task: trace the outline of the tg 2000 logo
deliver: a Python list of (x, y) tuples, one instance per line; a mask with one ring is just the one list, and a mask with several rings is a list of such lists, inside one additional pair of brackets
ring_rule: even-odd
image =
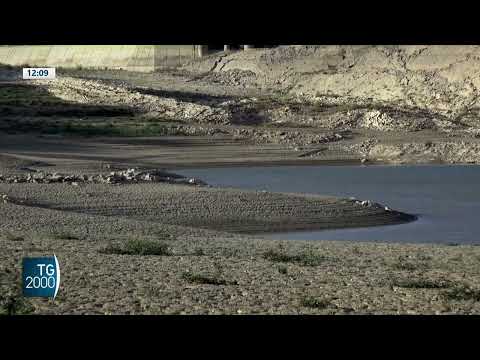
[(55, 255), (51, 257), (23, 258), (23, 295), (27, 297), (56, 297), (59, 288), (60, 280), (60, 272), (58, 260)]

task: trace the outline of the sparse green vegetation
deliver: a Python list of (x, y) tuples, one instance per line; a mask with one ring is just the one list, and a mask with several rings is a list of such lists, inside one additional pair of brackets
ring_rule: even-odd
[(219, 277), (219, 276), (206, 275), (202, 274), (194, 274), (189, 272), (185, 272), (182, 276), (183, 279), (191, 283), (199, 284), (220, 285), (237, 285), (239, 284), (235, 281), (228, 281)]
[(323, 309), (328, 308), (331, 304), (330, 300), (326, 299), (319, 299), (314, 297), (308, 296), (301, 299), (301, 305), (304, 307), (318, 309)]
[(0, 315), (25, 315), (34, 312), (34, 308), (26, 299), (19, 295), (15, 296), (11, 295), (5, 296), (0, 296)]
[(289, 274), (288, 273), (288, 268), (284, 265), (280, 265), (278, 268), (279, 273), (285, 275)]
[(474, 289), (467, 285), (458, 285), (442, 293), (443, 297), (448, 300), (465, 301), (471, 300), (476, 301), (480, 301), (480, 290)]
[(193, 255), (198, 256), (204, 256), (205, 254), (204, 250), (201, 248), (196, 248), (193, 253)]
[[(9, 84), (0, 84), (0, 113), (4, 119), (7, 116), (17, 116), (22, 121), (24, 116), (41, 117), (56, 117), (60, 116), (67, 117), (85, 117), (98, 116), (103, 117), (132, 116), (138, 113), (129, 106), (116, 106), (102, 105), (84, 104), (69, 102), (53, 95), (44, 86), (36, 86), (28, 84)], [(20, 124), (24, 122), (19, 121), (15, 121)]]
[(424, 262), (418, 262), (416, 263), (412, 262), (408, 262), (400, 261), (392, 264), (392, 268), (399, 270), (413, 271), (418, 270), (424, 270), (429, 267), (427, 266), (429, 265)]
[(115, 121), (108, 121), (103, 119), (95, 121), (77, 120), (74, 121), (43, 118), (36, 120), (20, 120), (6, 117), (0, 124), (0, 130), (9, 133), (38, 133), (50, 135), (65, 135), (89, 137), (97, 136), (114, 137), (132, 137), (165, 136), (172, 136), (179, 135), (184, 136), (191, 135), (180, 127), (170, 124), (164, 124), (147, 120), (142, 117), (136, 118), (137, 117), (116, 118)]
[(448, 280), (434, 280), (418, 278), (416, 279), (400, 279), (392, 281), (392, 286), (400, 287), (405, 288), (430, 289), (437, 289), (448, 288), (452, 286), (452, 283)]
[(71, 233), (67, 232), (55, 232), (50, 236), (54, 239), (61, 240), (79, 240), (79, 238)]
[(166, 126), (156, 123), (143, 123), (129, 122), (91, 123), (85, 124), (69, 122), (65, 124), (54, 124), (43, 129), (42, 132), (48, 134), (62, 134), (84, 136), (107, 136), (130, 137), (162, 136), (171, 135), (183, 135), (185, 134), (176, 128)]
[(129, 106), (92, 104), (85, 104), (69, 102), (55, 96), (41, 86), (34, 86), (27, 84), (0, 84), (0, 130), (10, 134), (23, 133), (37, 133), (53, 135), (67, 135), (91, 137), (96, 136), (136, 137), (190, 135), (180, 125), (176, 119), (173, 123), (162, 117), (151, 117)]
[(20, 70), (20, 68), (9, 64), (0, 64), (0, 70)]
[(112, 244), (101, 250), (100, 252), (106, 254), (131, 255), (150, 255), (167, 256), (171, 256), (172, 253), (168, 245), (164, 243), (155, 241), (140, 239), (130, 239), (120, 245), (114, 245)]
[(398, 270), (408, 271), (423, 270), (429, 269), (431, 266), (430, 262), (433, 258), (431, 256), (423, 254), (417, 254), (419, 255), (399, 256), (398, 261), (388, 264), (392, 268)]
[(271, 249), (273, 250), (269, 250), (263, 254), (263, 258), (270, 261), (276, 262), (297, 263), (304, 266), (317, 266), (326, 261), (327, 259), (325, 256), (317, 254), (312, 251), (294, 255), (288, 254), (282, 251), (278, 251)]

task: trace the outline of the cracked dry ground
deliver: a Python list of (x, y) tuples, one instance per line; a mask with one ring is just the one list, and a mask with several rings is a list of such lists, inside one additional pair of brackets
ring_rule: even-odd
[[(411, 245), (363, 243), (287, 241), (264, 240), (259, 237), (217, 230), (219, 224), (230, 231), (241, 225), (257, 226), (256, 221), (272, 226), (303, 211), (313, 217), (324, 218), (329, 206), (351, 218), (377, 216), (367, 210), (326, 197), (309, 198), (310, 212), (301, 207), (302, 196), (197, 187), (167, 184), (110, 185), (96, 184), (73, 186), (66, 184), (0, 184), (1, 192), (8, 193), (10, 199), (24, 199), (26, 203), (18, 204), (9, 202), (0, 204), (0, 243), (2, 247), (0, 277), (2, 313), (12, 309), (16, 314), (409, 314), (480, 313), (480, 246)], [(46, 256), (54, 254), (59, 258), (62, 281), (56, 300), (20, 298), (21, 259), (25, 256)], [(108, 247), (123, 245), (133, 238), (162, 245), (163, 253), (159, 255), (132, 255), (107, 252)], [(285, 207), (279, 211), (275, 205), (281, 197)]]

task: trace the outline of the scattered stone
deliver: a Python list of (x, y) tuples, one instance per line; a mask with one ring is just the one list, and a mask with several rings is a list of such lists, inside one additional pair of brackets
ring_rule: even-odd
[(386, 206), (380, 204), (372, 201), (370, 200), (358, 200), (354, 197), (351, 197), (348, 199), (358, 205), (360, 205), (366, 207), (372, 207), (384, 209), (386, 211), (394, 211), (392, 210)]
[(163, 172), (158, 170), (146, 171), (141, 171), (135, 168), (131, 168), (123, 171), (112, 171), (107, 175), (103, 174), (93, 175), (77, 175), (73, 174), (67, 175), (63, 175), (55, 173), (51, 174), (42, 172), (33, 174), (29, 173), (25, 175), (15, 175), (4, 177), (0, 175), (0, 183), (66, 183), (76, 187), (81, 183), (114, 184), (116, 185), (126, 183), (151, 182), (162, 182), (179, 184), (200, 185), (208, 185), (204, 182), (195, 178), (188, 178)]
[(409, 162), (421, 162), (437, 160), (452, 163), (480, 163), (480, 144), (473, 142), (460, 141), (456, 142), (434, 142), (428, 143), (420, 142), (416, 142), (400, 144), (381, 144), (375, 139), (370, 139), (360, 143), (345, 147), (350, 151), (357, 153), (366, 158), (370, 158), (379, 161), (383, 160), (394, 163)]

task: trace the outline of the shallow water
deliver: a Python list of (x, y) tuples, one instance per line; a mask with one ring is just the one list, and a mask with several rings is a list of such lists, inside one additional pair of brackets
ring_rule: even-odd
[(243, 188), (281, 192), (315, 193), (345, 197), (355, 197), (360, 200), (369, 199), (389, 206), (390, 208), (419, 216), (418, 220), (408, 224), (363, 228), (266, 234), (260, 235), (265, 238), (284, 239), (323, 240), (385, 241), (419, 243), (447, 243), (458, 244), (473, 243), (480, 244), (480, 166), (463, 166), (422, 165), (418, 166), (290, 166), (189, 169), (175, 172), (199, 178), (214, 186)]

